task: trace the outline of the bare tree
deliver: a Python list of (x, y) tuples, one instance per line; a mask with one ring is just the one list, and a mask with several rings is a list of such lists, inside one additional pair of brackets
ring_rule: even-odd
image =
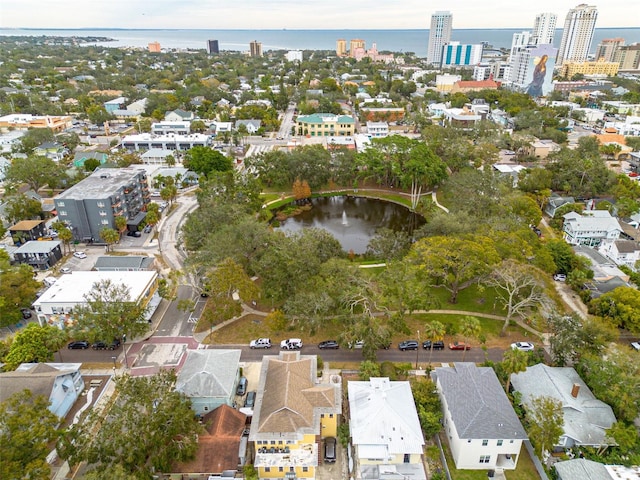
[(544, 291), (544, 285), (540, 277), (540, 273), (533, 267), (521, 264), (509, 258), (501, 263), (484, 282), (488, 287), (494, 287), (504, 307), (507, 311), (505, 322), (502, 329), (502, 334), (505, 333), (510, 321), (514, 315), (522, 313), (527, 308), (544, 305), (549, 300)]

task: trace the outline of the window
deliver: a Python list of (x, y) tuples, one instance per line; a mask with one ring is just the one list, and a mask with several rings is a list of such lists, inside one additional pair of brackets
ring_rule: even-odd
[(302, 467), (302, 471), (304, 472), (308, 472), (308, 467), (304, 466), (306, 467)]
[(484, 439), (486, 440), (482, 440), (482, 446), (487, 446), (488, 444), (488, 440)]
[(278, 471), (281, 472), (283, 472), (283, 467), (278, 467)]
[(64, 202), (60, 202), (59, 200), (58, 205), (58, 207), (65, 207), (65, 203)]
[(497, 440), (497, 446), (502, 446), (503, 444), (503, 440), (501, 439), (499, 440)]
[(59, 216), (66, 216), (68, 215), (66, 211), (58, 211)]
[(109, 225), (109, 220), (107, 219), (103, 219), (102, 221), (101, 219), (101, 224), (104, 225)]
[(270, 470), (271, 472), (270, 467), (265, 467), (265, 472), (270, 472)]
[(490, 461), (490, 456), (486, 455), (487, 456), (480, 456), (479, 464), (480, 463), (489, 463)]
[(275, 445), (276, 443), (276, 441), (275, 440), (271, 440), (270, 443), (271, 445)]

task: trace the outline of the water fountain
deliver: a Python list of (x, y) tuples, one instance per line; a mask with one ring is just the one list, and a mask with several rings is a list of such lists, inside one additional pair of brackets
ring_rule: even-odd
[(347, 226), (349, 225), (347, 217), (346, 211), (343, 210), (342, 217), (342, 224), (343, 226)]

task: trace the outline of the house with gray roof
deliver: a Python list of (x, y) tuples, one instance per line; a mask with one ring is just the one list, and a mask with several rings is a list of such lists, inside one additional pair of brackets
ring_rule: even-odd
[(605, 465), (591, 460), (582, 458), (554, 463), (558, 480), (632, 480), (640, 478), (640, 466)]
[(348, 393), (351, 419), (349, 424), (351, 440), (355, 453), (357, 478), (377, 479), (386, 478), (409, 478), (417, 480), (427, 479), (422, 460), (422, 454), (425, 443), (409, 381), (391, 381), (387, 378), (370, 378), (370, 381), (348, 381)]
[(235, 124), (235, 128), (237, 131), (242, 124), (246, 127), (246, 131), (250, 134), (254, 134), (260, 129), (261, 125), (261, 119), (248, 119), (246, 120), (236, 120)]
[(14, 258), (17, 263), (26, 264), (36, 269), (42, 270), (46, 270), (54, 266), (63, 256), (61, 247), (62, 242), (54, 240), (48, 241), (29, 241), (20, 246), (14, 253)]
[(107, 161), (108, 157), (108, 153), (97, 151), (77, 151), (74, 155), (73, 161), (73, 165), (78, 168), (83, 168), (85, 162), (90, 159), (94, 159), (99, 161), (100, 165), (104, 165)]
[(550, 197), (544, 210), (546, 214), (553, 218), (557, 210), (564, 205), (569, 204), (575, 203), (574, 197), (564, 197), (554, 193)]
[(452, 367), (438, 367), (431, 373), (442, 403), (444, 428), (448, 439), (455, 464), (458, 469), (514, 470), (517, 466), (522, 444), (528, 437), (521, 423), (511, 405), (493, 369), (489, 367), (478, 367), (472, 362), (455, 362)]
[(610, 406), (595, 397), (588, 387), (575, 370), (570, 367), (551, 367), (544, 364), (539, 364), (529, 367), (523, 372), (511, 375), (511, 383), (514, 390), (520, 392), (525, 410), (529, 408), (534, 397), (547, 396), (559, 401), (562, 405), (564, 423), (563, 432), (554, 448), (559, 449), (571, 448), (578, 446), (591, 446), (597, 448), (614, 444), (613, 440), (606, 437), (606, 431), (617, 421)]
[(155, 263), (154, 257), (133, 255), (129, 255), (125, 256), (99, 256), (94, 266), (94, 270), (99, 271), (133, 271), (152, 270)]
[(588, 210), (581, 214), (574, 212), (570, 212), (564, 215), (563, 230), (563, 235), (566, 242), (572, 245), (584, 245), (592, 247), (596, 247), (603, 241), (607, 239), (618, 239), (622, 231), (620, 224), (616, 218), (611, 216), (609, 212), (605, 210)]
[(184, 394), (191, 400), (192, 408), (197, 415), (203, 415), (225, 404), (233, 407), (236, 388), (240, 377), (239, 368), (241, 350), (189, 350), (184, 364), (177, 377), (176, 384), (176, 390)]
[(64, 418), (75, 403), (84, 388), (84, 383), (80, 371), (81, 363), (26, 363), (21, 365), (14, 371), (0, 373), (0, 402), (5, 401), (14, 394), (28, 389), (35, 395), (41, 395), (49, 400), (49, 410), (60, 418)]

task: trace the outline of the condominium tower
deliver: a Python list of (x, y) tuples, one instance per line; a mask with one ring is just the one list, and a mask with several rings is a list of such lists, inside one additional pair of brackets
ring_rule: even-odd
[(253, 57), (262, 57), (262, 43), (255, 40), (251, 42), (250, 43), (250, 56)]
[(535, 45), (546, 44), (553, 44), (557, 20), (557, 15), (553, 13), (541, 13), (536, 15), (533, 29), (531, 43)]
[(436, 11), (431, 18), (431, 24), (429, 34), (429, 39), (427, 55), (427, 62), (433, 64), (439, 64), (442, 57), (442, 49), (444, 45), (450, 42), (452, 30), (452, 14), (447, 11)]
[(207, 53), (210, 55), (219, 53), (219, 44), (218, 40), (207, 40)]
[(344, 39), (338, 39), (336, 43), (336, 55), (339, 57), (343, 57), (347, 56), (346, 40)]
[(610, 62), (614, 60), (616, 52), (621, 45), (622, 47), (625, 43), (625, 39), (619, 37), (615, 38), (603, 39), (597, 48), (595, 59)]
[(585, 4), (581, 4), (569, 11), (566, 17), (561, 42), (556, 61), (556, 65), (560, 65), (564, 60), (581, 62), (585, 61), (589, 52), (593, 38), (598, 13), (596, 7)]

